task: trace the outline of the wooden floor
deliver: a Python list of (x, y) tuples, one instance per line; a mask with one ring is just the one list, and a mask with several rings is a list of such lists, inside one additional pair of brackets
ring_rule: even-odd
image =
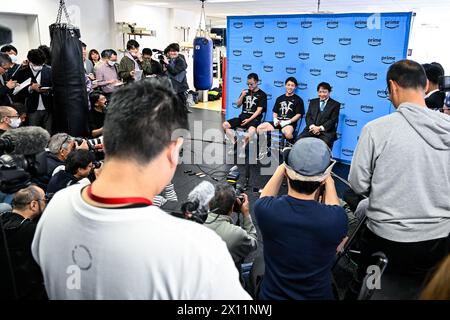
[(216, 111), (220, 112), (222, 109), (222, 99), (218, 99), (220, 100), (213, 101), (209, 101), (205, 103), (201, 102), (200, 102), (192, 107), (194, 108), (203, 109), (205, 110)]

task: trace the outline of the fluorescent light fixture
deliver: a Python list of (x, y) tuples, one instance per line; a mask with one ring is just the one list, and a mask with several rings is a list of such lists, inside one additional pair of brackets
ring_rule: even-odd
[(167, 2), (138, 2), (136, 3), (140, 5), (153, 6), (167, 6), (170, 4)]
[(240, 2), (254, 2), (258, 0), (207, 0), (206, 3), (223, 3)]

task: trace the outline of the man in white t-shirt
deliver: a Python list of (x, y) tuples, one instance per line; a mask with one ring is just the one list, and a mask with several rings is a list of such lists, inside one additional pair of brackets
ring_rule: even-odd
[(251, 298), (240, 285), (238, 273), (225, 244), (213, 231), (193, 222), (172, 217), (153, 205), (151, 201), (171, 180), (175, 172), (183, 139), (172, 134), (176, 129), (188, 129), (187, 117), (175, 94), (167, 89), (168, 83), (160, 83), (156, 80), (147, 80), (133, 83), (117, 91), (109, 106), (104, 125), (104, 145), (106, 157), (102, 172), (91, 186), (74, 185), (57, 193), (47, 207), (38, 225), (32, 246), (33, 255), (42, 270), (49, 299), (247, 299)]

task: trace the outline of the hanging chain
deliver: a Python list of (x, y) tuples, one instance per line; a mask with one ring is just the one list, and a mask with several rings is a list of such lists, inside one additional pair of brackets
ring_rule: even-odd
[(200, 33), (200, 35), (203, 35), (202, 22), (203, 21), (204, 21), (205, 29), (205, 34), (206, 32), (206, 17), (204, 5), (205, 0), (200, 0), (202, 1), (202, 5), (200, 21), (198, 30), (197, 35)]
[(70, 19), (67, 10), (64, 0), (60, 0), (60, 3), (58, 11), (56, 23), (61, 23), (62, 16), (63, 10), (67, 21), (67, 24), (71, 25)]

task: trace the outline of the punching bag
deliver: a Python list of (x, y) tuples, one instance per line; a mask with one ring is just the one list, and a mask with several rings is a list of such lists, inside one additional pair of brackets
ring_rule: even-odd
[[(54, 101), (53, 122), (53, 132), (65, 132), (75, 137), (86, 137), (89, 135), (88, 124), (88, 102), (85, 73), (82, 58), (82, 49), (80, 40), (80, 30), (76, 27), (69, 24), (61, 23), (61, 10), (65, 10), (64, 1), (61, 1), (60, 10), (58, 14), (58, 18), (55, 24), (50, 25), (52, 69)], [(68, 15), (66, 11), (67, 20)]]
[(213, 80), (213, 44), (212, 40), (208, 37), (196, 37), (194, 40), (194, 52), (193, 56), (194, 72), (194, 85), (197, 90), (207, 90), (211, 89)]

